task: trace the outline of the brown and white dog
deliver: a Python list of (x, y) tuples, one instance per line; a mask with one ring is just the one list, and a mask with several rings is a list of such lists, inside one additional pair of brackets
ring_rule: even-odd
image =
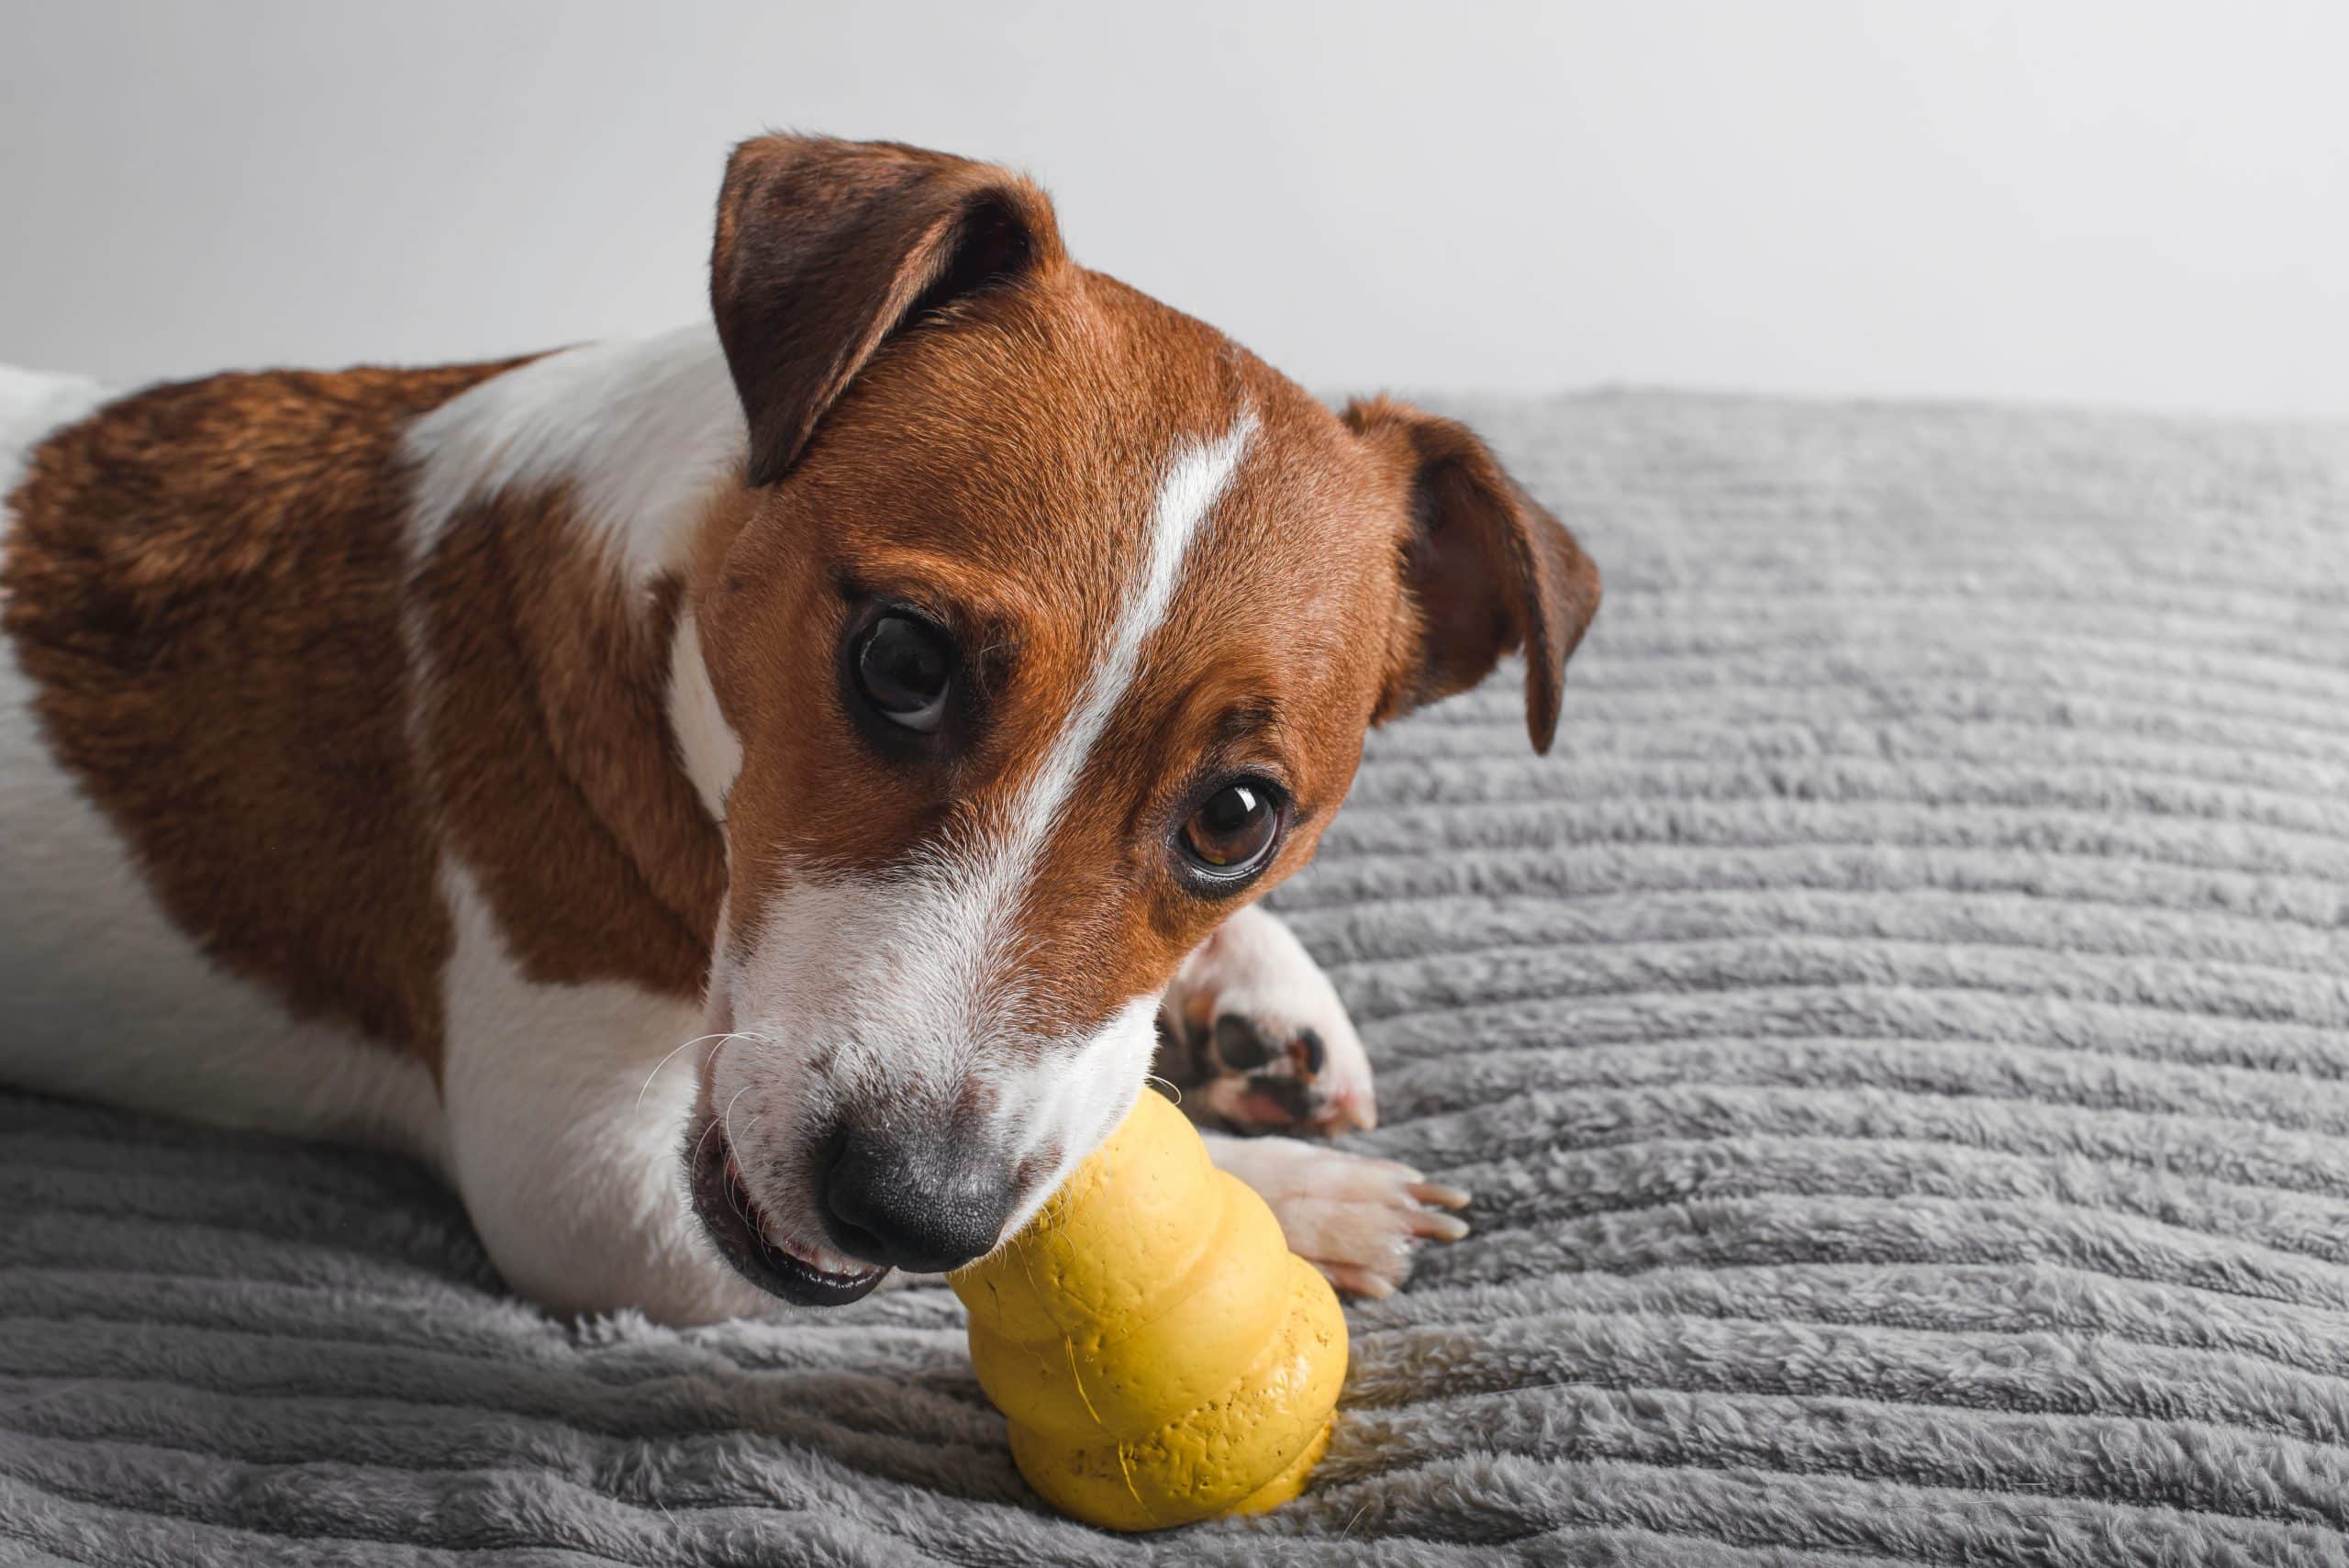
[[(1256, 897), (1305, 862), (1350, 786), (1367, 728), (1472, 684), (1522, 647), (1533, 745), (1552, 740), (1564, 664), (1597, 606), (1593, 565), (1463, 427), (1379, 399), (1334, 414), (1217, 332), (1068, 260), (1045, 196), (1004, 170), (897, 146), (770, 136), (734, 152), (718, 201), (709, 328), (495, 364), (222, 375), (107, 400), (89, 386), (0, 373), (0, 493), (9, 493), (0, 577), (0, 1079), (218, 1122), (388, 1144), (444, 1171), (509, 1283), (556, 1309), (639, 1308), (674, 1322), (855, 1298), (890, 1267), (935, 1272), (985, 1253), (1122, 1118), (1152, 1068), (1160, 1018), (1190, 1106), (1239, 1131), (1320, 1135), (1374, 1120), (1369, 1066), (1333, 989)], [(1403, 1277), (1414, 1239), (1459, 1235), (1458, 1195), (1397, 1166), (1288, 1137), (1214, 1138), (1215, 1156), (1270, 1198), (1293, 1245), (1348, 1288), (1382, 1294)]]

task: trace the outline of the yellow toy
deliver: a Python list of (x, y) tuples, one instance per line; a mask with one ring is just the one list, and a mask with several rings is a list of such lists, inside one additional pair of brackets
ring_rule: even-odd
[(969, 1312), (970, 1351), (984, 1389), (1008, 1418), (1013, 1457), (1031, 1485), (1059, 1509), (1088, 1522), (1125, 1531), (1158, 1529), (1233, 1512), (1262, 1512), (1295, 1496), (1327, 1445), (1346, 1363), (1346, 1327), (1332, 1289), (1311, 1266), (1289, 1251), (1271, 1209), (1241, 1182), (1212, 1167), (1201, 1139), (1174, 1105), (1147, 1089), (1127, 1118), (1007, 1246), (952, 1277)]

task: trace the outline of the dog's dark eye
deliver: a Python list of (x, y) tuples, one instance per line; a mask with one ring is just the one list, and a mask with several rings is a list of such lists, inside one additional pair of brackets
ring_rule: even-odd
[(955, 664), (952, 647), (939, 628), (907, 614), (888, 613), (878, 617), (860, 639), (853, 651), (853, 668), (858, 690), (877, 712), (896, 725), (922, 734), (936, 730), (943, 715)]
[(1180, 829), (1181, 851), (1196, 871), (1212, 883), (1234, 883), (1256, 873), (1268, 859), (1280, 832), (1280, 815), (1274, 788), (1259, 780), (1243, 779), (1226, 784), (1206, 798)]

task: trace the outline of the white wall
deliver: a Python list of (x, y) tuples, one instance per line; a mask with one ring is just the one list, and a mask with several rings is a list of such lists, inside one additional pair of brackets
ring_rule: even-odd
[(661, 327), (699, 310), (709, 201), (726, 145), (768, 124), (909, 139), (1019, 162), (1054, 190), (1075, 253), (1215, 322), (1315, 386), (1551, 387), (1612, 382), (2349, 413), (2349, 4), (2153, 0), (1616, 0), (1608, 4), (907, 5), (826, 7), (660, 2), (0, 0), (0, 359), (137, 378), (242, 363), (455, 359)]

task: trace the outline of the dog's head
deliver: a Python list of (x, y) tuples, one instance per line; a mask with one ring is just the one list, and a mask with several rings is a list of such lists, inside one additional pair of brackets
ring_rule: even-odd
[(691, 598), (713, 692), (741, 751), (724, 812), (731, 874), (709, 986), (711, 1052), (692, 1148), (697, 1207), (728, 1255), (757, 1282), (803, 1303), (851, 1299), (888, 1266), (948, 1269), (991, 1250), (1126, 1113), (1152, 1059), (1154, 1003), (1184, 956), (1221, 920), (1303, 864), (1349, 788), (1367, 728), (1478, 682), (1506, 651), (1524, 650), (1531, 740), (1546, 751), (1557, 719), (1562, 667), (1597, 607), (1598, 576), (1575, 541), (1461, 426), (1380, 399), (1332, 413), (1215, 330), (1069, 261), (1044, 195), (1007, 171), (903, 147), (770, 137), (736, 150), (721, 193), (711, 290), (718, 329), (749, 421), (748, 484), (695, 566)]

